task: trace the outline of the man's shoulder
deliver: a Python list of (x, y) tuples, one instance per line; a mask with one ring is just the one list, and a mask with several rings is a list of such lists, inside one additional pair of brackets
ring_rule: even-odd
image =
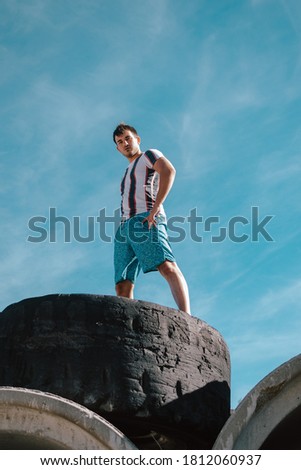
[(144, 155), (147, 160), (153, 165), (158, 159), (164, 156), (162, 152), (160, 150), (156, 149), (149, 149), (145, 151), (143, 155)]

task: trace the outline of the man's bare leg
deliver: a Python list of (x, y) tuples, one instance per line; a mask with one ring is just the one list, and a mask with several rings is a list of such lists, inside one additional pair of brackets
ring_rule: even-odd
[(128, 298), (133, 299), (134, 297), (134, 285), (131, 281), (127, 280), (125, 280), (116, 284), (115, 288), (117, 296), (127, 297)]
[(190, 308), (190, 304), (188, 287), (185, 279), (182, 273), (176, 263), (170, 261), (166, 261), (157, 267), (162, 276), (166, 279), (169, 284), (172, 294), (178, 306), (179, 310), (183, 311), (191, 315)]

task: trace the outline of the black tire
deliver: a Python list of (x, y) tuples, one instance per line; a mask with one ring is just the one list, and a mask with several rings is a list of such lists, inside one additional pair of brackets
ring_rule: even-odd
[(22, 387), (49, 392), (72, 400), (103, 416), (118, 428), (141, 449), (159, 448), (170, 449), (210, 449), (230, 413), (230, 362), (228, 349), (219, 332), (201, 320), (179, 311), (152, 303), (110, 296), (73, 294), (69, 295), (52, 295), (24, 300), (9, 306), (0, 314), (0, 386)]

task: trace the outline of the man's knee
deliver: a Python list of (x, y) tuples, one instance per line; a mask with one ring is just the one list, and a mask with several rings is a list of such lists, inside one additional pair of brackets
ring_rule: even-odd
[(174, 262), (168, 261), (168, 260), (159, 265), (158, 268), (159, 272), (165, 277), (167, 277), (175, 273), (179, 272), (179, 270), (177, 264)]
[(116, 292), (117, 296), (119, 296), (131, 298), (133, 297), (134, 284), (130, 281), (129, 280), (125, 280), (116, 284), (115, 287)]

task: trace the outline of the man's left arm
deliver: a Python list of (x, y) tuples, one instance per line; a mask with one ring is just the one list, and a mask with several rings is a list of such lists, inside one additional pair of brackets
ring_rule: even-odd
[(162, 156), (154, 163), (153, 168), (158, 172), (160, 176), (158, 192), (154, 206), (150, 212), (149, 216), (143, 220), (148, 221), (148, 226), (150, 229), (152, 225), (156, 223), (155, 221), (155, 217), (159, 212), (161, 206), (165, 200), (173, 184), (175, 177), (176, 171), (174, 167), (170, 161), (166, 157)]

